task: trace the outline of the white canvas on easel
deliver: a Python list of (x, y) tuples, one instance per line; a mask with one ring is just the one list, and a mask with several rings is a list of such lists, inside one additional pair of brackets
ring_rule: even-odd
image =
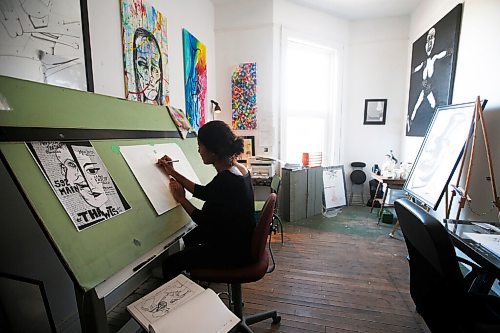
[[(198, 178), (187, 158), (180, 147), (174, 143), (166, 143), (168, 144), (146, 145), (120, 146), (120, 151), (133, 173), (138, 182), (150, 201), (158, 215), (160, 215), (171, 209), (175, 208), (178, 204), (173, 197), (169, 188), (169, 178), (164, 171), (161, 166), (156, 164), (157, 160), (165, 155), (179, 161), (174, 163), (174, 168), (187, 178), (196, 183), (200, 183)], [(186, 190), (186, 198), (191, 199), (192, 195)]]

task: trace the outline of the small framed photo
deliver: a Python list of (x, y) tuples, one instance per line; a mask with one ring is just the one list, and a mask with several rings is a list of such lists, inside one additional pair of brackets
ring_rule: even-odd
[(244, 152), (238, 156), (237, 160), (240, 162), (246, 162), (250, 157), (255, 156), (255, 137), (253, 136), (242, 136), (244, 145)]
[(364, 118), (364, 123), (362, 124), (369, 125), (384, 125), (386, 120), (387, 99), (365, 99)]

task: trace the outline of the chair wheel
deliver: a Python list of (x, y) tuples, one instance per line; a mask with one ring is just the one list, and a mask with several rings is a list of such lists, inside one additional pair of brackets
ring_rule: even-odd
[(280, 323), (281, 319), (281, 316), (277, 316), (273, 318), (272, 324), (276, 324)]

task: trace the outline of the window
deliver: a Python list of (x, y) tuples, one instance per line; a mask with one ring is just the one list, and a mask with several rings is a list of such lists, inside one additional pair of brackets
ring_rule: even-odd
[(303, 152), (322, 152), (324, 165), (331, 164), (334, 158), (333, 153), (335, 131), (334, 116), (337, 80), (337, 54), (336, 50), (291, 39), (287, 39), (284, 55), (283, 98), (283, 143), (282, 152), (285, 161), (291, 163), (301, 163)]

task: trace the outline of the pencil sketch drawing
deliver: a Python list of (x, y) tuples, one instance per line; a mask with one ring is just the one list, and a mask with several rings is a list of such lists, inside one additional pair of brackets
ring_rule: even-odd
[(2, 47), (0, 53), (0, 74), (45, 83), (82, 90), (87, 90), (87, 81), (85, 59), (83, 43), (82, 20), (80, 10), (80, 0), (1, 0), (0, 5), (0, 43)]

